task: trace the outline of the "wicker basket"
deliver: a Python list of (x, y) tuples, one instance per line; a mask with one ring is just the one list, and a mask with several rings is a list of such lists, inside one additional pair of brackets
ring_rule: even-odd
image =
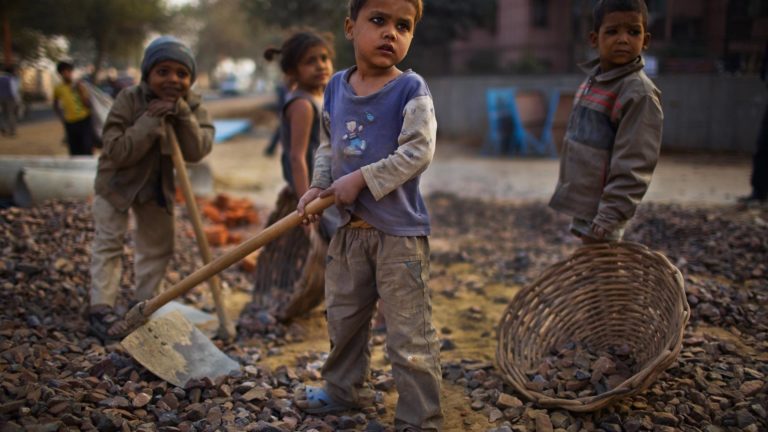
[[(594, 411), (646, 388), (668, 367), (674, 362), (681, 349), (684, 328), (690, 315), (681, 274), (663, 255), (639, 244), (623, 242), (585, 246), (577, 250), (573, 256), (550, 267), (536, 280), (516, 295), (503, 314), (498, 331), (497, 363), (505, 379), (523, 396), (544, 408), (558, 407), (577, 412)], [(634, 375), (612, 390), (599, 395), (574, 399), (552, 397), (526, 388), (527, 377), (525, 372), (537, 368), (550, 349), (572, 341), (583, 342), (599, 350), (628, 343), (637, 366)]]

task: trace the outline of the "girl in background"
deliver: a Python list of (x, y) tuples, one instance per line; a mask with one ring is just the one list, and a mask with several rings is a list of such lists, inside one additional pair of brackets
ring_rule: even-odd
[[(315, 153), (320, 143), (322, 103), (324, 90), (333, 72), (334, 51), (328, 36), (309, 31), (298, 31), (286, 40), (280, 49), (268, 48), (263, 55), (269, 62), (280, 56), (280, 66), (288, 81), (294, 84), (287, 96), (281, 111), (280, 140), (282, 148), (281, 160), (283, 176), (287, 184), (278, 197), (275, 211), (270, 216), (268, 225), (293, 212), (300, 197), (309, 189)], [(328, 242), (336, 228), (339, 213), (330, 208), (319, 223), (314, 226), (296, 228), (265, 247), (259, 256), (255, 277), (254, 299), (248, 309), (269, 309), (278, 319), (287, 320), (310, 310), (322, 301), (324, 293), (324, 263)], [(251, 321), (257, 314), (245, 313), (240, 321), (240, 327), (247, 329), (253, 324), (258, 326), (258, 321)]]
[[(277, 84), (275, 89), (277, 97), (276, 108), (275, 110), (279, 117), (285, 104), (287, 95), (293, 87), (293, 83), (291, 83), (289, 77), (284, 75), (279, 83)], [(281, 129), (281, 124), (279, 124), (273, 134), (267, 147), (264, 152), (265, 156), (273, 156), (280, 141)]]

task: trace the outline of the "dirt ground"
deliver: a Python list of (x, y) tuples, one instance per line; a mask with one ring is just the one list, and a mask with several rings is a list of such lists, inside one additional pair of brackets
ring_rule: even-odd
[[(480, 156), (478, 149), (451, 141), (441, 141), (432, 164), (422, 177), (422, 190), (425, 195), (440, 192), (454, 193), (458, 196), (506, 201), (529, 201), (548, 200), (557, 182), (558, 161), (554, 159), (526, 158), (507, 159)], [(738, 196), (748, 194), (751, 163), (749, 157), (693, 155), (665, 155), (661, 158), (645, 201), (652, 202), (705, 205), (734, 203)], [(278, 155), (273, 159), (263, 157), (262, 152), (270, 131), (265, 128), (258, 128), (251, 134), (217, 146), (209, 157), (219, 188), (252, 197), (256, 203), (271, 203), (282, 185)]]
[[(548, 199), (556, 183), (558, 162), (550, 159), (514, 160), (479, 157), (475, 149), (462, 148), (454, 142), (439, 148), (435, 161), (423, 177), (424, 194), (446, 192), (465, 197), (504, 201), (536, 201)], [(488, 282), (471, 263), (459, 263), (446, 266), (434, 265), (430, 287), (434, 293), (474, 283), (485, 288), (483, 292), (459, 290), (456, 299), (434, 294), (434, 324), (437, 329), (451, 327), (450, 337), (457, 349), (441, 353), (442, 362), (469, 359), (493, 363), (496, 349), (495, 328), (507, 304), (493, 299), (511, 299), (522, 286), (516, 284)], [(749, 160), (733, 158), (724, 162), (705, 157), (686, 158), (681, 156), (662, 158), (648, 197), (649, 201), (695, 204), (731, 204), (736, 197), (747, 192)], [(270, 206), (283, 183), (276, 159), (262, 158), (262, 148), (270, 130), (262, 128), (249, 137), (242, 137), (216, 147), (210, 158), (219, 187), (250, 197), (261, 206)], [(493, 426), (486, 414), (470, 409), (471, 400), (462, 387), (445, 381), (443, 393), (447, 431), (484, 431)], [(308, 332), (305, 342), (284, 346), (280, 355), (263, 359), (270, 366), (291, 365), (296, 357), (307, 352), (327, 351), (329, 347), (322, 310), (316, 310), (309, 318), (298, 321)], [(449, 238), (433, 237), (430, 242), (435, 253), (447, 253), (458, 246)], [(374, 348), (374, 368), (387, 369), (380, 344)], [(389, 408), (384, 421), (391, 422), (396, 395), (391, 391), (387, 396)], [(468, 313), (466, 305), (475, 305), (483, 311), (479, 317)]]
[[(455, 348), (441, 353), (443, 363), (465, 359), (493, 362), (496, 348), (495, 328), (508, 302), (522, 286), (523, 280), (497, 279), (488, 277), (487, 272), (470, 262), (445, 262), (434, 262), (430, 286), (433, 292), (435, 326), (455, 344)], [(549, 199), (557, 177), (557, 161), (548, 159), (508, 159), (481, 157), (477, 149), (464, 147), (456, 143), (440, 142), (435, 161), (423, 177), (423, 192), (428, 195), (449, 193), (462, 197), (500, 202), (534, 202)], [(735, 197), (747, 193), (750, 168), (748, 157), (665, 156), (660, 161), (647, 201), (691, 205), (720, 205), (734, 203)], [(278, 156), (263, 157), (264, 146), (276, 122), (268, 116), (259, 116), (260, 123), (251, 133), (217, 145), (208, 159), (214, 173), (216, 190), (250, 198), (265, 212), (271, 208), (282, 185)], [(43, 122), (38, 124), (21, 125), (17, 140), (0, 138), (0, 154), (64, 155), (67, 151), (61, 141), (63, 132), (56, 122)], [(329, 345), (322, 311), (318, 308), (307, 317), (296, 321), (305, 331), (304, 341), (283, 345), (278, 354), (262, 358), (263, 365), (275, 368), (281, 365), (293, 366), (297, 356), (309, 352), (328, 351)], [(462, 387), (446, 381), (443, 391), (447, 430), (466, 431), (484, 431), (493, 426), (485, 413), (470, 408), (471, 399)], [(433, 255), (444, 256), (461, 252), (461, 242), (454, 236), (438, 235), (431, 239)], [(380, 344), (374, 347), (374, 368), (387, 369)], [(388, 392), (386, 398), (388, 410), (383, 420), (391, 423), (394, 410), (395, 392)], [(231, 299), (230, 305), (235, 311), (248, 299), (241, 295)], [(482, 313), (468, 313), (469, 306), (476, 306)], [(455, 289), (482, 285), (483, 290)], [(566, 245), (575, 248), (576, 242), (565, 239)]]

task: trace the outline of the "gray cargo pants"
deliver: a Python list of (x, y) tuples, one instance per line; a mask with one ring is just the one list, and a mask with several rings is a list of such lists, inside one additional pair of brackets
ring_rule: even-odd
[(361, 406), (365, 404), (361, 389), (369, 374), (370, 358), (369, 343), (371, 320), (378, 300), (387, 325), (387, 348), (399, 397), (395, 414), (395, 426), (399, 428), (409, 424), (427, 430), (441, 430), (443, 419), (440, 402), (441, 375), (438, 338), (431, 321), (431, 304), (427, 284), (429, 269), (429, 246), (427, 237), (400, 237), (388, 235), (374, 228), (351, 228), (347, 226), (339, 229), (329, 245), (325, 284), (328, 327), (331, 344), (331, 352), (322, 370), (327, 392), (335, 400), (350, 406)]

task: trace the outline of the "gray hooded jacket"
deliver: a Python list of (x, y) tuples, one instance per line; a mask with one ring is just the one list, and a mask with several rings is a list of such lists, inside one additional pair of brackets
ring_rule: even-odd
[(644, 61), (639, 57), (636, 61), (604, 73), (599, 73), (599, 59), (582, 65), (589, 76), (578, 90), (562, 147), (559, 180), (549, 206), (573, 217), (591, 221), (609, 231), (622, 228), (633, 216), (648, 187), (659, 156), (662, 135), (663, 115), (660, 100), (661, 93), (643, 71)]

